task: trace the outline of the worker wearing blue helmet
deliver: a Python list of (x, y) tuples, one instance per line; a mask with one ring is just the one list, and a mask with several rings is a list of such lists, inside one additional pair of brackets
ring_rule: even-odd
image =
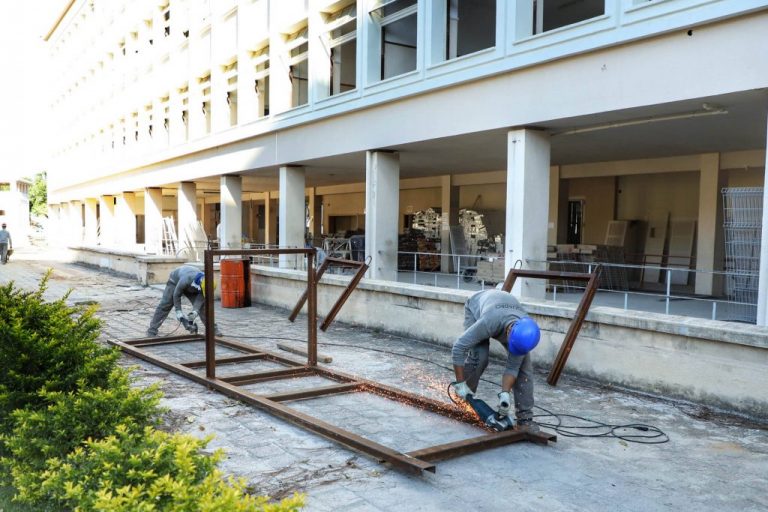
[(500, 416), (507, 416), (510, 411), (511, 400), (510, 391), (514, 394), (516, 428), (523, 430), (538, 430), (533, 420), (533, 374), (530, 353), (539, 342), (540, 330), (535, 321), (529, 317), (517, 299), (507, 292), (493, 289), (481, 291), (471, 296), (465, 304), (464, 332), (453, 345), (452, 357), (456, 380), (452, 387), (455, 393), (463, 399), (475, 393), (481, 376), (488, 364), (490, 344), (490, 338), (494, 338), (504, 346), (507, 352), (507, 360), (501, 383), (498, 412)]

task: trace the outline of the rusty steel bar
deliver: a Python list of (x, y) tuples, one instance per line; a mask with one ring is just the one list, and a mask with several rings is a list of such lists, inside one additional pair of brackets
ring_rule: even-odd
[[(357, 267), (357, 271), (327, 315), (320, 328), (322, 331), (326, 331), (361, 280), (369, 267), (365, 262), (360, 262), (335, 258), (327, 257), (320, 266), (315, 274), (315, 280), (318, 284), (331, 263), (349, 267)], [(294, 307), (289, 317), (290, 322), (294, 322), (307, 299), (309, 292), (309, 285)]]
[(311, 375), (315, 372), (309, 367), (303, 366), (301, 367), (295, 367), (277, 370), (273, 370), (243, 375), (224, 377), (219, 380), (235, 385), (240, 386), (273, 380), (278, 380), (302, 376)]
[[(216, 360), (216, 364), (229, 364), (253, 361), (267, 358), (266, 354), (260, 353), (247, 354), (249, 355), (227, 357), (229, 358), (221, 358)], [(180, 364), (188, 368), (196, 368), (205, 367), (207, 363), (205, 359), (198, 361), (194, 361)]]
[[(295, 306), (294, 307), (289, 317), (289, 321), (294, 322), (296, 318), (300, 312), (306, 301), (309, 294), (309, 285), (307, 287)], [(319, 282), (322, 276), (330, 265), (329, 258), (327, 258), (324, 261), (316, 271), (315, 276), (315, 280)]]
[(587, 273), (560, 272), (552, 271), (543, 271), (516, 269), (510, 269), (502, 287), (502, 290), (510, 293), (518, 277), (527, 278), (557, 279), (562, 280), (589, 281), (593, 274)]
[(602, 267), (598, 265), (593, 272), (577, 309), (573, 319), (548, 376), (547, 382), (554, 387), (559, 379), (580, 330), (590, 307), (597, 290), (599, 274)]
[(278, 402), (310, 398), (335, 394), (340, 394), (359, 390), (360, 384), (353, 382), (326, 386), (309, 389), (285, 392), (268, 395), (262, 395), (266, 398)]
[(308, 330), (308, 345), (307, 364), (313, 367), (317, 367), (317, 280), (314, 278), (316, 273), (314, 263), (315, 252), (313, 248), (312, 252), (307, 253), (307, 280), (308, 302), (307, 306)]
[(204, 335), (196, 335), (186, 334), (188, 335), (183, 335), (159, 337), (154, 337), (135, 339), (129, 340), (127, 343), (133, 346), (141, 347), (144, 346), (154, 346), (194, 341), (189, 338), (194, 338), (199, 341), (204, 341)]
[(343, 306), (357, 286), (369, 267), (367, 264), (361, 262), (360, 266), (348, 285), (347, 285), (339, 298), (329, 312), (323, 322), (320, 328), (324, 333), (333, 321)]
[(549, 441), (556, 442), (556, 436), (550, 434), (530, 433), (522, 431), (509, 430), (502, 432), (489, 434), (477, 437), (434, 446), (406, 453), (416, 458), (432, 462), (452, 458), (463, 455), (522, 441), (529, 441), (544, 445)]
[(419, 395), (407, 392), (376, 382), (360, 378), (334, 370), (322, 367), (316, 367), (316, 374), (336, 380), (351, 382), (357, 382), (360, 386), (360, 391), (368, 391), (375, 394), (407, 403), (416, 407), (443, 415), (450, 418), (467, 423), (478, 425), (479, 424), (474, 414), (468, 412), (458, 408), (455, 405), (435, 400)]
[(432, 463), (421, 460), (402, 453), (348, 431), (339, 428), (308, 415), (292, 410), (288, 407), (279, 403), (241, 389), (236, 386), (215, 378), (211, 379), (197, 374), (191, 370), (180, 365), (164, 361), (140, 349), (116, 340), (108, 341), (121, 348), (124, 352), (157, 365), (162, 368), (186, 377), (195, 382), (221, 392), (225, 395), (266, 411), (285, 420), (319, 434), (350, 448), (389, 463), (398, 469), (410, 474), (419, 475), (426, 471), (435, 472), (436, 466)]
[(214, 299), (214, 284), (213, 251), (207, 249), (204, 253), (204, 264), (205, 284), (204, 297), (206, 322), (205, 323), (205, 348), (206, 370), (206, 376), (211, 379), (215, 378), (215, 369), (216, 365), (215, 356), (215, 326)]
[(215, 341), (222, 346), (250, 353), (266, 354), (266, 359), (272, 361), (279, 362), (288, 366), (304, 366), (305, 363), (298, 361), (270, 352), (257, 349), (249, 345), (232, 340), (219, 338)]

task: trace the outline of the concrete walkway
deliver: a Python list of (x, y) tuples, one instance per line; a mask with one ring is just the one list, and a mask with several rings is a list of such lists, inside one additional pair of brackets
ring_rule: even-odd
[[(573, 414), (612, 424), (654, 424), (669, 436), (669, 443), (653, 445), (632, 443), (615, 438), (576, 438), (560, 435), (556, 444), (545, 447), (522, 443), (437, 463), (437, 473), (413, 478), (269, 415), (222, 396), (151, 365), (126, 357), (124, 363), (136, 366), (137, 385), (161, 381), (172, 427), (199, 436), (216, 435), (211, 447), (225, 449), (228, 455), (222, 469), (247, 479), (255, 492), (280, 497), (298, 491), (307, 493), (309, 511), (647, 511), (665, 510), (758, 511), (768, 510), (768, 417), (762, 427), (689, 404), (612, 390), (568, 376), (567, 371), (556, 388), (546, 385), (544, 369), (537, 374), (536, 405), (561, 414)], [(54, 268), (47, 296), (57, 298), (71, 288), (70, 302), (98, 302), (104, 326), (102, 339), (143, 337), (162, 287), (141, 288), (133, 280), (56, 260), (55, 254), (19, 249), (7, 266), (0, 266), (0, 284), (13, 279), (19, 286), (32, 289), (48, 267)], [(330, 367), (445, 401), (445, 389), (452, 377), (448, 349), (406, 339), (334, 324), (327, 333), (319, 332), (320, 352), (334, 357)], [(371, 395), (358, 393), (290, 403), (295, 408), (404, 452), (477, 434), (471, 427)], [(287, 321), (288, 312), (271, 308), (217, 309), (216, 318), (225, 336), (277, 352), (277, 341), (305, 338), (306, 316), (292, 324)], [(493, 360), (480, 387), (480, 395), (494, 405), (502, 365)], [(157, 346), (156, 353), (172, 360), (202, 358), (202, 345), (195, 347)], [(309, 379), (293, 379), (250, 388), (260, 393), (323, 384)], [(166, 320), (160, 334), (173, 333), (176, 321)], [(552, 417), (539, 417), (540, 421), (553, 423)], [(577, 420), (563, 417), (564, 422), (571, 425)]]

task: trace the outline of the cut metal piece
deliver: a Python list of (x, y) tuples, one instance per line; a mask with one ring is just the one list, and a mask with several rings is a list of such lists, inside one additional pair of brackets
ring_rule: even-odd
[(541, 271), (517, 269), (510, 269), (502, 287), (502, 291), (511, 292), (517, 278), (529, 278), (586, 281), (585, 291), (583, 295), (548, 376), (547, 382), (552, 386), (556, 386), (592, 302), (597, 290), (598, 283), (601, 267), (598, 263), (592, 273), (579, 273), (548, 271)]

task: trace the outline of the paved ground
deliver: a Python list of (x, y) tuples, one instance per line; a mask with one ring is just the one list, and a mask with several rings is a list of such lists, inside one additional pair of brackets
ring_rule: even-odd
[[(686, 404), (606, 388), (564, 375), (556, 389), (546, 385), (544, 372), (537, 375), (537, 405), (562, 414), (573, 414), (612, 424), (652, 423), (669, 435), (669, 443), (653, 445), (634, 443), (615, 438), (576, 438), (560, 436), (556, 444), (545, 447), (521, 443), (438, 463), (437, 473), (412, 478), (333, 443), (148, 364), (126, 357), (126, 364), (135, 365), (138, 385), (161, 381), (170, 413), (167, 420), (177, 429), (197, 435), (216, 434), (211, 446), (224, 448), (229, 455), (222, 468), (247, 479), (256, 491), (281, 498), (295, 490), (307, 493), (309, 511), (498, 511), (544, 511), (767, 510), (768, 506), (768, 419), (761, 425)], [(142, 287), (130, 279), (59, 261), (55, 253), (18, 250), (9, 266), (0, 266), (0, 284), (13, 279), (19, 286), (32, 289), (48, 267), (54, 268), (48, 293), (52, 299), (71, 289), (70, 302), (98, 302), (104, 323), (103, 339), (142, 337), (162, 290)], [(330, 367), (445, 401), (445, 389), (451, 378), (448, 349), (411, 340), (336, 324), (326, 333), (319, 333), (320, 352), (334, 357)], [(443, 443), (477, 434), (474, 428), (371, 395), (350, 394), (291, 403), (298, 409), (402, 451)], [(305, 336), (305, 318), (289, 324), (286, 311), (270, 308), (216, 309), (223, 335), (276, 351), (275, 342)], [(202, 346), (158, 347), (156, 353), (172, 360), (202, 359)], [(251, 386), (259, 393), (326, 384), (318, 377)], [(501, 366), (493, 361), (480, 388), (480, 395), (493, 403)], [(176, 322), (167, 320), (160, 334), (172, 333)], [(267, 369), (266, 363), (249, 363), (251, 370)], [(552, 417), (538, 417), (542, 422), (553, 422)]]

